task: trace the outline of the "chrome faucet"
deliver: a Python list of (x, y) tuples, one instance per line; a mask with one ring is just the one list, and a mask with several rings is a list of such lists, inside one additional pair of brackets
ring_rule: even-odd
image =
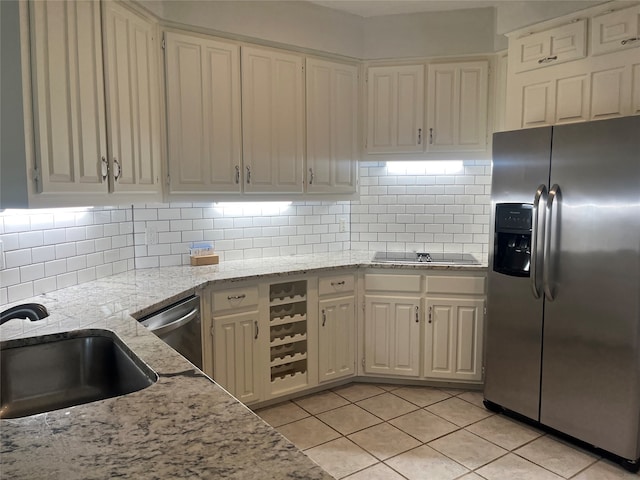
[(32, 321), (41, 320), (49, 316), (49, 313), (43, 305), (34, 303), (27, 304), (23, 304), (12, 307), (0, 313), (0, 325), (1, 325), (10, 320), (18, 318), (23, 319), (28, 319)]

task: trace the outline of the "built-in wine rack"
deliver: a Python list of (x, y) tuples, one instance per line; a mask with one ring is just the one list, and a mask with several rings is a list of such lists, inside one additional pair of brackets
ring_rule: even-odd
[(269, 285), (270, 339), (270, 372), (272, 387), (272, 391), (281, 391), (307, 383), (308, 362), (307, 335), (308, 331), (307, 316), (307, 280), (301, 280)]

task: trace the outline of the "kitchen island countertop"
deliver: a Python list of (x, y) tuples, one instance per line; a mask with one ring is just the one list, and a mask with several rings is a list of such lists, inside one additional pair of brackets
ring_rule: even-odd
[[(129, 271), (31, 298), (18, 303), (35, 302), (45, 304), (51, 315), (41, 322), (13, 320), (0, 327), (0, 338), (4, 340), (88, 328), (101, 328), (114, 331), (134, 352), (158, 374), (159, 380), (150, 387), (132, 394), (22, 418), (0, 420), (0, 477), (13, 479), (62, 478), (68, 479), (141, 478), (331, 479), (329, 475), (272, 428), (145, 328), (134, 319), (170, 303), (208, 285), (274, 276), (281, 276), (360, 267), (400, 268), (396, 265), (371, 263), (372, 252), (346, 252), (223, 262), (217, 266), (196, 267), (185, 266), (165, 267)], [(482, 266), (418, 265), (401, 268), (475, 270), (487, 268)]]

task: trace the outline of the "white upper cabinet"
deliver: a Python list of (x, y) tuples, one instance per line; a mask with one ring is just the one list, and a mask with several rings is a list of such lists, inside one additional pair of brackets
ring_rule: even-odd
[(510, 53), (514, 59), (514, 72), (520, 72), (557, 64), (586, 57), (587, 26), (585, 18), (569, 24), (525, 36), (514, 40), (513, 45), (510, 45)]
[(240, 46), (200, 36), (168, 32), (165, 35), (166, 86), (167, 110), (169, 182), (169, 193), (209, 193), (216, 192), (239, 193), (241, 189), (242, 150), (240, 96)]
[[(586, 121), (640, 114), (640, 76), (639, 34), (640, 24), (640, 4), (618, 10), (605, 10), (606, 6), (598, 6), (580, 13), (581, 19), (560, 19), (564, 24), (523, 37), (521, 31), (510, 34), (509, 49), (507, 91), (506, 128), (513, 129)], [(547, 52), (554, 58), (539, 63), (546, 68), (536, 68), (533, 62), (535, 54), (525, 63), (523, 45), (533, 38), (548, 39), (553, 49)], [(591, 47), (588, 56), (586, 49), (587, 42)], [(550, 23), (546, 22), (538, 28), (544, 28)], [(591, 28), (587, 30), (587, 21)]]
[(115, 2), (103, 2), (105, 23), (104, 33), (106, 57), (106, 90), (108, 131), (110, 143), (110, 164), (112, 172), (112, 191), (132, 193), (161, 193), (160, 172), (161, 149), (157, 51), (160, 44), (157, 38), (156, 25)]
[(640, 47), (640, 4), (635, 6), (605, 13), (594, 17), (592, 21), (591, 51), (593, 55), (597, 55), (634, 47)]
[(54, 2), (34, 1), (29, 3), (32, 67), (33, 121), (35, 142), (36, 188), (38, 192), (54, 193), (106, 193), (108, 188), (107, 175), (107, 143), (105, 117), (100, 4), (96, 2)]
[(369, 66), (367, 79), (368, 87), (367, 136), (366, 149), (368, 153), (411, 153), (424, 151), (424, 65), (392, 66)]
[(488, 62), (484, 61), (473, 62), (438, 64), (428, 65), (427, 94), (427, 150), (431, 152), (472, 151), (485, 151), (487, 144), (488, 68)]
[(356, 191), (358, 151), (358, 70), (356, 66), (311, 58), (307, 58), (306, 65), (307, 161), (306, 184), (306, 191), (313, 193), (351, 193)]
[(244, 177), (244, 191), (250, 193), (303, 193), (303, 182), (305, 115), (303, 64), (303, 57), (285, 52), (255, 47), (242, 47), (241, 52), (242, 76), (242, 110)]

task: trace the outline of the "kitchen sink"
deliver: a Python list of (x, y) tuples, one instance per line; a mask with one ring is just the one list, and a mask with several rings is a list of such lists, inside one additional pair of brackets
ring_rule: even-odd
[(128, 394), (148, 387), (157, 381), (158, 375), (146, 365), (110, 330), (88, 329), (64, 333), (0, 342), (0, 418), (17, 418)]
[(435, 264), (458, 265), (479, 265), (478, 260), (471, 254), (440, 252), (436, 253), (418, 252), (376, 252), (372, 262), (385, 263), (410, 264)]

